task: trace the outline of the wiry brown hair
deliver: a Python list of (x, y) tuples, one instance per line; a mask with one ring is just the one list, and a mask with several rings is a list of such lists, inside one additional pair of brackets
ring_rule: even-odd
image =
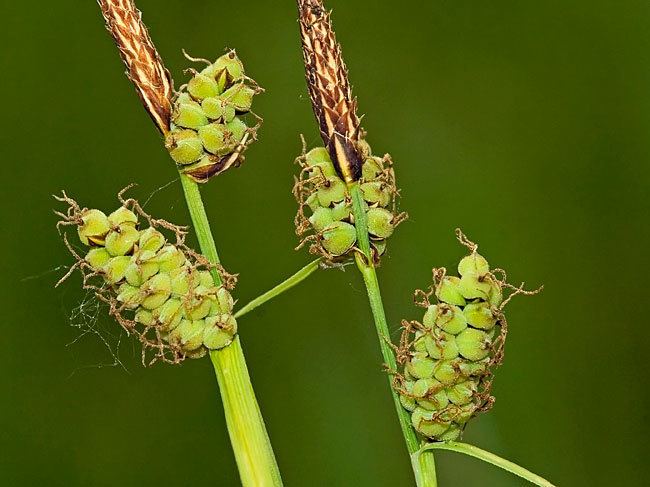
[(361, 176), (362, 157), (357, 145), (361, 136), (360, 120), (357, 114), (357, 101), (353, 98), (348, 78), (348, 72), (342, 57), (341, 49), (331, 25), (330, 12), (326, 11), (321, 0), (297, 0), (307, 83), (314, 112), (320, 126), (321, 135), (339, 175), (347, 182), (357, 181)]
[(133, 83), (147, 111), (161, 132), (166, 135), (168, 133), (171, 115), (173, 90), (173, 82), (159, 55), (143, 22), (141, 12), (137, 9), (133, 0), (97, 0), (106, 22), (106, 26), (116, 43), (123, 61), (127, 68), (127, 76)]

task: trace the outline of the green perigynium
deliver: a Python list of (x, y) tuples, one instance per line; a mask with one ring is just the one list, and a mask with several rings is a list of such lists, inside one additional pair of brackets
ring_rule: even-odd
[[(302, 244), (311, 243), (310, 252), (323, 256), (330, 264), (347, 260), (357, 243), (357, 230), (354, 224), (352, 202), (349, 185), (338, 175), (326, 148), (318, 147), (302, 155), (297, 160), (302, 169), (299, 178), (294, 187), (294, 194), (300, 206), (296, 218), (297, 234), (302, 237)], [(386, 250), (386, 239), (392, 235), (396, 226), (405, 219), (405, 214), (396, 211), (396, 200), (397, 192), (392, 162), (388, 156), (381, 158), (373, 156), (367, 143), (363, 141), (360, 145), (364, 160), (362, 168), (362, 177), (358, 183), (363, 197), (363, 203), (366, 214), (374, 261), (377, 263)]]
[(241, 161), (243, 151), (247, 145), (255, 136), (257, 127), (248, 127), (241, 117), (251, 112), (253, 97), (263, 90), (245, 75), (243, 65), (234, 51), (230, 51), (212, 63), (199, 72), (192, 70), (193, 76), (187, 84), (177, 93), (173, 104), (171, 118), (171, 129), (166, 138), (166, 144), (171, 156), (181, 171), (198, 181), (203, 182), (237, 164)]
[[(477, 246), (469, 241), (461, 232), (457, 231), (458, 238), (471, 252), (458, 263), (458, 276), (448, 276), (445, 268), (433, 269), (434, 284), (428, 292), (416, 291), (417, 302), (426, 309), (421, 321), (403, 321), (403, 332), (397, 356), (402, 369), (395, 374), (394, 386), (400, 396), (403, 407), (410, 412), (412, 425), (420, 435), (434, 441), (452, 441), (460, 437), (468, 421), (478, 413), (490, 409), (494, 401), (490, 393), (493, 369), (501, 363), (507, 328), (503, 308), (509, 299), (503, 300), (503, 289), (513, 290), (510, 296), (527, 293), (521, 288), (515, 288), (495, 276), (485, 258), (477, 253)], [(434, 296), (436, 303), (430, 302)]]
[[(97, 298), (109, 304), (110, 312), (128, 333), (132, 333), (139, 337), (143, 346), (143, 361), (153, 362), (157, 359), (176, 364), (185, 358), (202, 358), (208, 351), (224, 348), (231, 343), (237, 332), (237, 322), (233, 315), (234, 302), (230, 292), (234, 284), (234, 279), (218, 268), (225, 285), (216, 286), (210, 271), (211, 267), (205, 259), (184, 245), (185, 231), (181, 228), (146, 215), (134, 200), (120, 200), (122, 205), (109, 215), (97, 209), (80, 208), (75, 201), (65, 196), (59, 199), (70, 205), (61, 224), (76, 226), (80, 242), (89, 248), (85, 255), (80, 255), (68, 244), (69, 249), (78, 260), (76, 265), (84, 274), (84, 286), (96, 292)], [(177, 238), (172, 244), (162, 231), (171, 232)], [(153, 353), (153, 359), (144, 359), (148, 351)]]

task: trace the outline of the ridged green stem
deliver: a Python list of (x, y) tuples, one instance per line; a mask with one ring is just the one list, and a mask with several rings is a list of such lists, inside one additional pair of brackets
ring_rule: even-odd
[(323, 259), (319, 258), (308, 264), (293, 275), (267, 292), (256, 298), (243, 307), (238, 311), (234, 315), (237, 319), (252, 311), (262, 305), (286, 291), (292, 288), (304, 280), (316, 271), (319, 267)]
[(520, 466), (491, 453), (469, 444), (457, 442), (441, 442), (439, 443), (430, 443), (426, 445), (421, 449), (421, 453), (435, 449), (453, 451), (474, 457), (503, 469), (532, 483), (541, 487), (555, 487), (552, 483)]
[[(357, 230), (358, 244), (360, 251), (355, 254), (356, 264), (363, 277), (380, 343), (381, 352), (386, 365), (390, 371), (397, 371), (397, 365), (394, 353), (389, 343), (390, 333), (386, 318), (376, 271), (371, 254), (366, 215), (361, 191), (357, 183), (352, 183), (349, 188), (351, 193), (355, 226)], [(400, 400), (392, 385), (392, 379), (389, 375), (389, 385), (403, 435), (409, 452), (416, 481), (418, 487), (437, 487), (437, 482), (434, 457), (432, 452), (420, 452), (420, 442), (411, 424), (410, 416), (401, 404)]]
[[(236, 337), (231, 345), (221, 350), (211, 352), (210, 355), (218, 381), (230, 438), (243, 487), (270, 487), (283, 486), (278, 466), (250, 379), (239, 337)], [(199, 189), (198, 184), (181, 173), (181, 180), (187, 204), (202, 253), (211, 263), (216, 264), (220, 262)], [(217, 271), (212, 272), (216, 285), (221, 285), (221, 280)]]

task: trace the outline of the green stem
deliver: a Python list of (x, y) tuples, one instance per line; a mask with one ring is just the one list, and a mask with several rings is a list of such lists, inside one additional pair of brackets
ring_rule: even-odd
[[(221, 350), (211, 352), (210, 355), (219, 384), (229, 435), (243, 486), (247, 487), (268, 486), (281, 486), (282, 482), (279, 470), (266, 428), (253, 389), (239, 338), (237, 336), (231, 345)], [(182, 173), (180, 177), (193, 224), (203, 255), (213, 264), (220, 264), (215, 244), (197, 183)], [(216, 284), (222, 284), (218, 273), (215, 269), (212, 274)]]
[(430, 443), (424, 446), (420, 452), (438, 449), (458, 452), (481, 460), (503, 469), (532, 483), (541, 487), (555, 487), (552, 483), (520, 466), (514, 463), (504, 459), (494, 454), (481, 449), (472, 445), (458, 442), (440, 442), (438, 443)]
[[(390, 371), (397, 371), (396, 359), (390, 344), (390, 332), (386, 318), (378, 280), (370, 249), (370, 243), (367, 228), (367, 223), (363, 200), (359, 186), (356, 183), (350, 186), (355, 224), (357, 232), (360, 251), (355, 254), (356, 264), (363, 277), (380, 343), (381, 352), (386, 365)], [(412, 426), (408, 412), (402, 406), (398, 395), (392, 386), (392, 380), (389, 375), (389, 385), (403, 435), (411, 458), (413, 469), (418, 487), (436, 487), (437, 483), (434, 457), (431, 451), (428, 455), (420, 452), (420, 442)]]
[(224, 349), (211, 352), (210, 355), (220, 388), (229, 434), (239, 469), (241, 480), (243, 486), (281, 486), (282, 482), (277, 464), (249, 376), (239, 337), (236, 337), (232, 344)]
[[(181, 173), (180, 178), (184, 192), (186, 201), (196, 235), (203, 255), (211, 264), (219, 264), (220, 262), (215, 242), (210, 226), (206, 211), (203, 203), (198, 184), (187, 176)], [(221, 285), (221, 278), (216, 269), (212, 269), (212, 275), (214, 280), (217, 285)]]
[(256, 298), (243, 307), (234, 315), (237, 319), (252, 311), (262, 305), (286, 291), (292, 288), (304, 280), (316, 271), (320, 266), (322, 259), (318, 258), (307, 265), (290, 277), (267, 292)]

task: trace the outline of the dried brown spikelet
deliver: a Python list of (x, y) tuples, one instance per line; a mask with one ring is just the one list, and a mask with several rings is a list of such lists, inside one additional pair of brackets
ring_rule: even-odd
[(167, 135), (171, 115), (173, 88), (173, 81), (154, 45), (146, 27), (142, 20), (141, 12), (137, 9), (133, 0), (97, 0), (106, 22), (106, 26), (116, 43), (123, 61), (127, 68), (127, 76), (133, 83), (147, 111), (162, 133)]
[(360, 120), (357, 114), (357, 101), (353, 98), (348, 78), (348, 71), (342, 58), (341, 47), (332, 28), (330, 14), (324, 7), (320, 0), (298, 0), (300, 27), (307, 82), (314, 112), (319, 123), (322, 138), (339, 175), (348, 183), (357, 180), (361, 177), (362, 158), (358, 146), (360, 135)]

